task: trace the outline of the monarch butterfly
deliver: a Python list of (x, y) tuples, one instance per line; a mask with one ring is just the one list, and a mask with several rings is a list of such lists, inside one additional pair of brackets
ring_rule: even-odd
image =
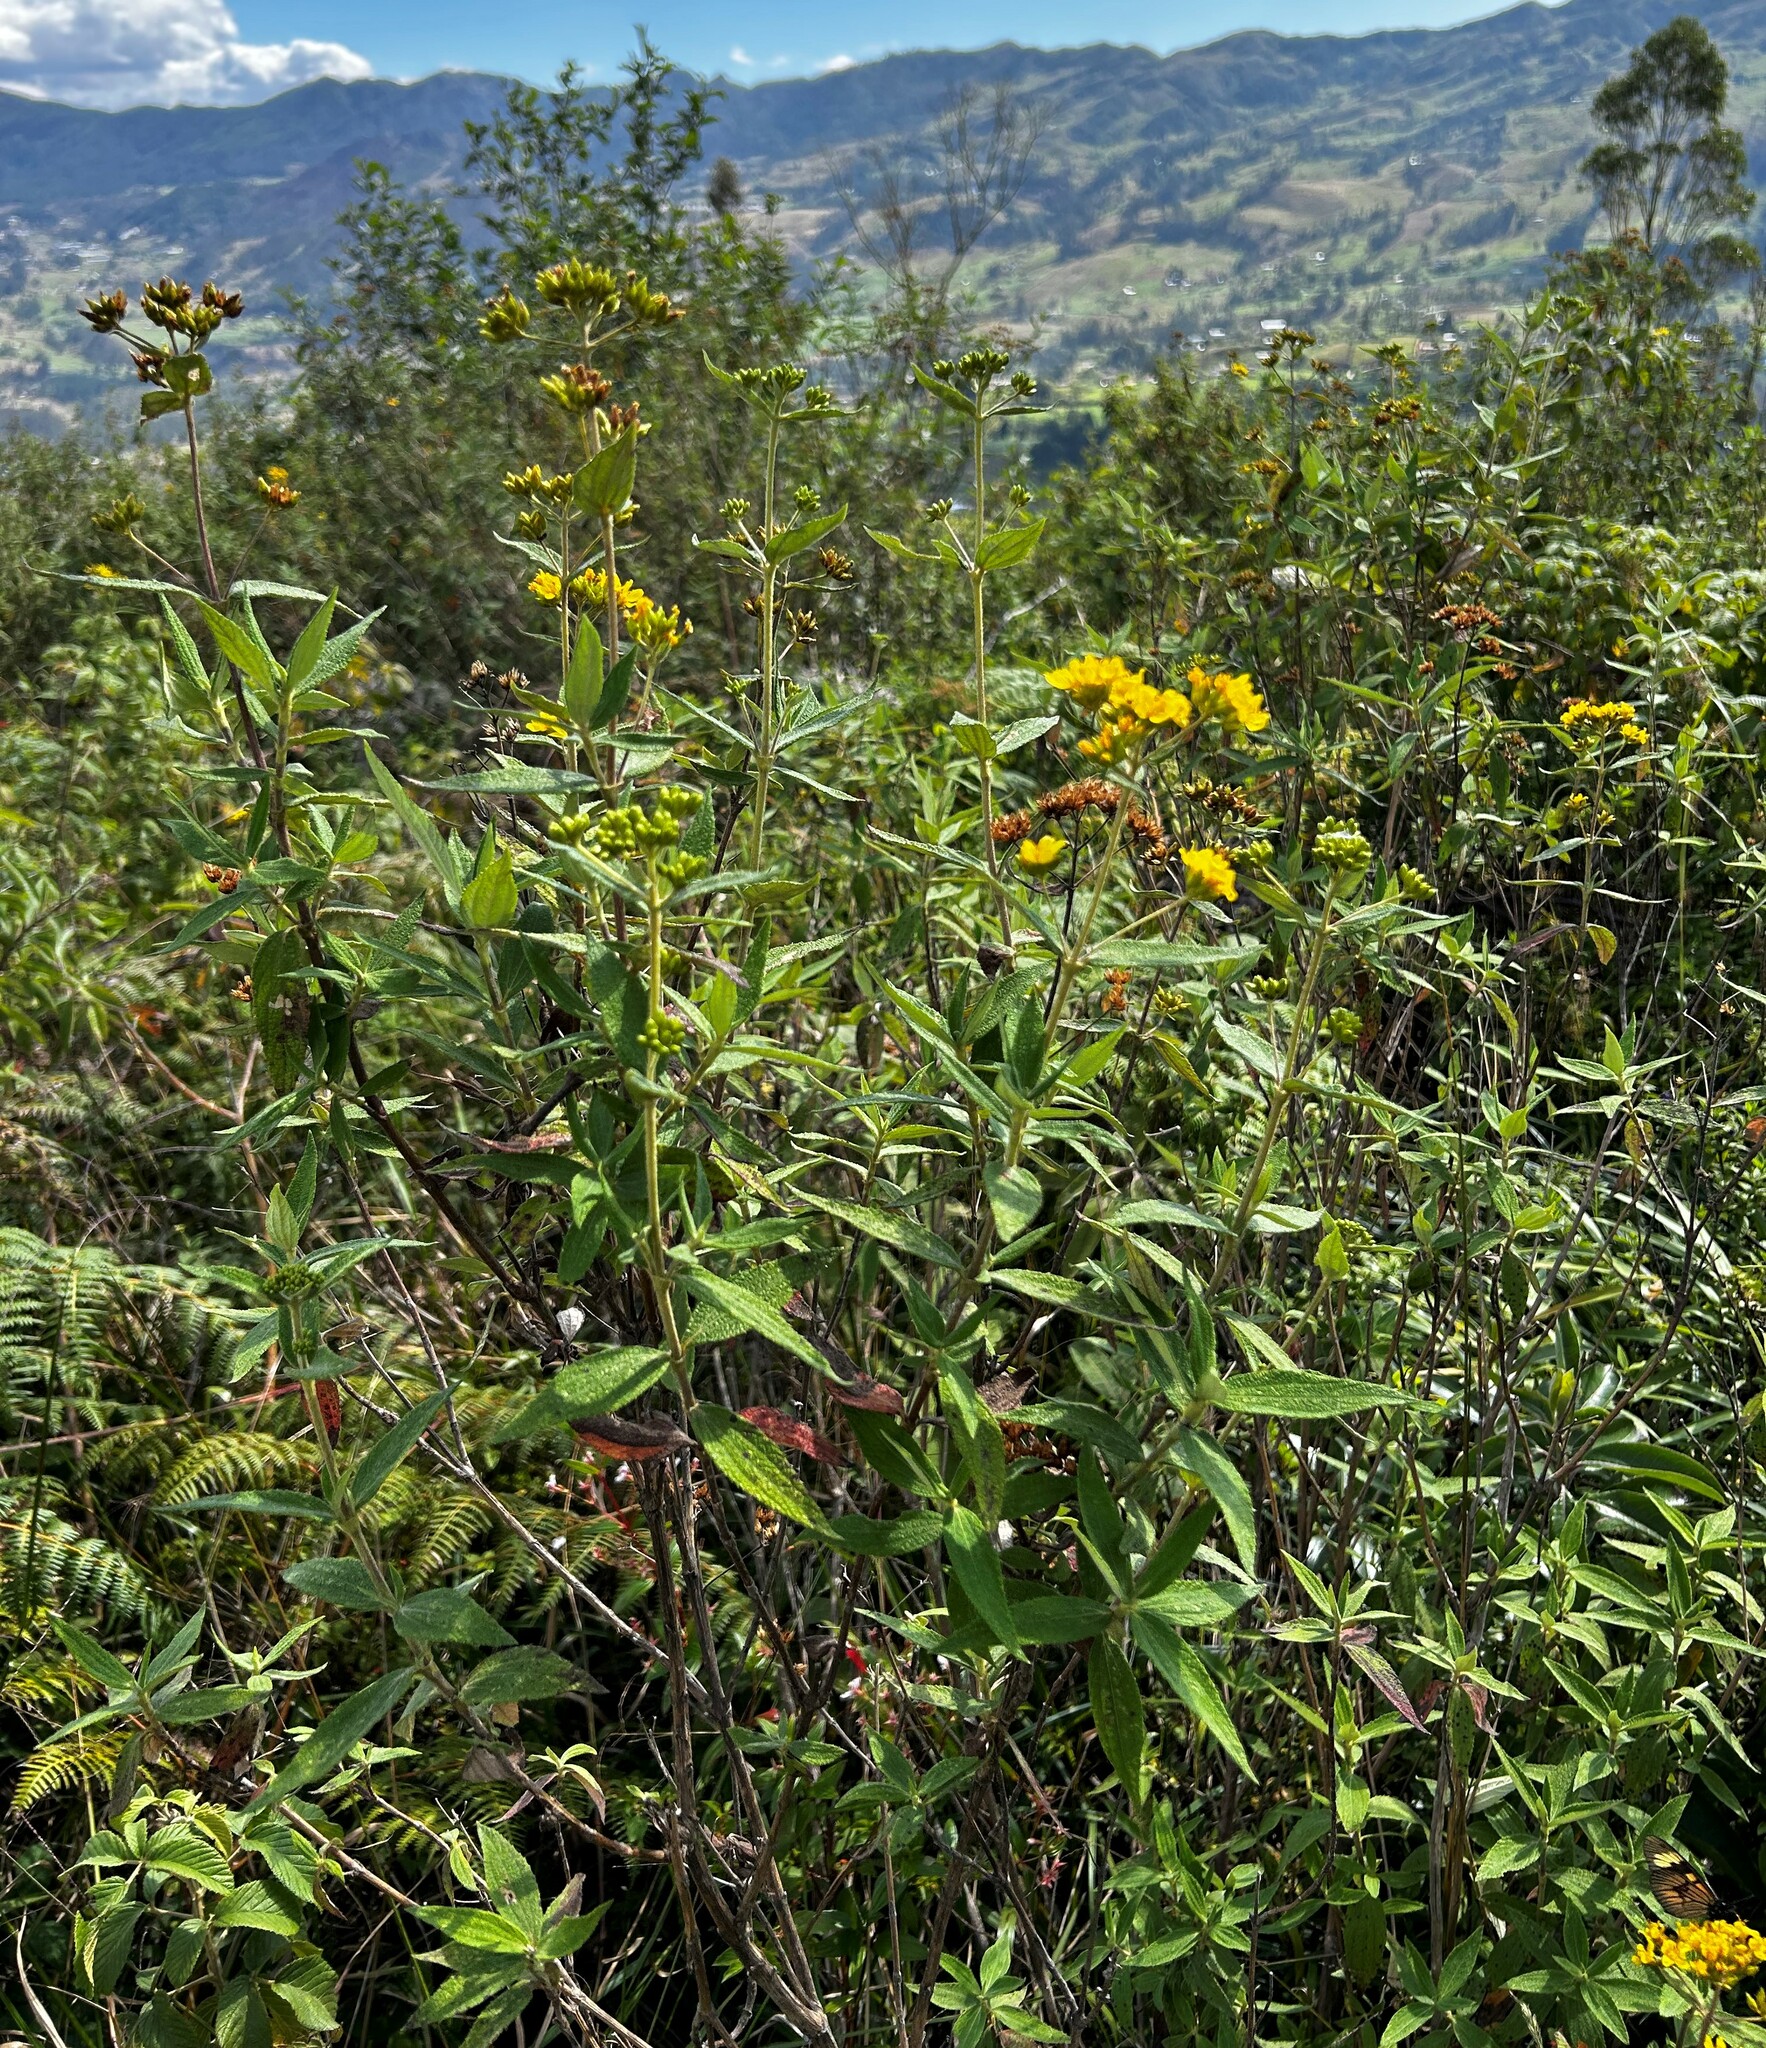
[(1660, 1837), (1651, 1836), (1644, 1839), (1643, 1850), (1650, 1890), (1664, 1911), (1681, 1921), (1702, 1921), (1713, 1917), (1720, 1904), (1716, 1893), (1702, 1872), (1682, 1852)]

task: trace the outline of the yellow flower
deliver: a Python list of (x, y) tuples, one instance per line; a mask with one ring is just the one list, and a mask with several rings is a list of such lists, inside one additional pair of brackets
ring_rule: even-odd
[(1649, 735), (1646, 729), (1633, 722), (1622, 725), (1619, 729), (1620, 737), (1636, 747), (1646, 747), (1649, 742)]
[(1567, 700), (1559, 721), (1561, 728), (1574, 738), (1597, 742), (1613, 730), (1635, 722), (1635, 707), (1629, 702), (1602, 703), (1579, 697)]
[(1197, 719), (1217, 719), (1229, 734), (1262, 731), (1270, 722), (1270, 716), (1260, 695), (1252, 685), (1248, 674), (1207, 673), (1198, 666), (1190, 669), (1188, 677), (1192, 707)]
[(1181, 856), (1190, 893), (1196, 896), (1232, 902), (1237, 900), (1236, 872), (1230, 860), (1216, 848), (1181, 848)]
[(1636, 1965), (1671, 1970), (1722, 1988), (1730, 1988), (1757, 1972), (1766, 1962), (1766, 1938), (1745, 1922), (1715, 1920), (1681, 1925), (1671, 1935), (1661, 1923), (1650, 1923), (1632, 1956)]
[[(640, 645), (657, 652), (665, 652), (681, 644), (693, 630), (690, 620), (682, 620), (678, 606), (665, 610), (640, 587), (615, 576), (615, 591), (621, 617), (628, 632)], [(606, 577), (603, 569), (586, 569), (571, 580), (570, 593), (586, 610), (599, 613), (606, 604)]]
[(118, 576), (118, 572), (108, 564), (100, 562), (95, 564), (89, 565), (86, 571), (88, 575), (104, 579), (112, 579)]
[(1250, 373), (1248, 367), (1238, 360), (1234, 360), (1229, 366), (1230, 374), (1239, 378), (1248, 378)]
[(1190, 723), (1192, 712), (1191, 701), (1179, 691), (1160, 688), (1140, 680), (1127, 694), (1126, 708), (1147, 725), (1171, 725), (1181, 729)]
[(1102, 720), (1096, 736), (1079, 742), (1078, 751), (1089, 758), (1107, 764), (1119, 763), (1151, 730), (1130, 714), (1120, 718)]
[(525, 731), (561, 742), (568, 737), (568, 729), (557, 715), (549, 712), (540, 712), (525, 722)]
[(1067, 841), (1059, 833), (1048, 833), (1039, 838), (1023, 841), (1017, 849), (1017, 859), (1025, 867), (1034, 871), (1049, 868), (1066, 851)]
[(285, 467), (278, 465), (270, 465), (265, 472), (267, 480), (273, 483), (287, 483), (289, 474)]
[(1144, 671), (1130, 671), (1120, 657), (1089, 654), (1075, 659), (1044, 675), (1048, 685), (1071, 696), (1080, 708), (1088, 712), (1097, 712), (1107, 704), (1119, 704), (1119, 695), (1144, 681)]
[(560, 601), (562, 591), (561, 578), (555, 572), (540, 570), (530, 580), (526, 588), (536, 599), (545, 604), (554, 605)]
[(666, 611), (651, 602), (642, 617), (628, 617), (628, 625), (633, 638), (643, 647), (657, 653), (667, 652), (679, 646), (693, 630), (692, 621), (682, 617), (678, 607), (671, 607)]

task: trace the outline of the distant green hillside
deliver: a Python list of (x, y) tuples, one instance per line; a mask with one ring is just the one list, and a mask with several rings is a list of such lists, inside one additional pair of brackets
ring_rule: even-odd
[[(1558, 8), (1528, 4), (1466, 27), (1342, 39), (1245, 34), (1166, 57), (1119, 47), (912, 53), (816, 79), (729, 88), (710, 147), (736, 159), (749, 195), (780, 194), (780, 226), (804, 260), (831, 254), (851, 239), (836, 189), (842, 166), (862, 190), (869, 151), (883, 150), (931, 192), (939, 113), (959, 91), (1007, 82), (1044, 120), (1035, 161), (1016, 204), (964, 273), (982, 313), (1039, 335), (1044, 373), (1079, 384), (1139, 366), (1176, 328), (1220, 351), (1254, 346), (1260, 319), (1292, 321), (1336, 341), (1472, 321), (1518, 302), (1552, 250), (1581, 243), (1590, 215), (1574, 166), (1588, 143), (1587, 98), (1638, 41), (1678, 10), (1673, 0), (1568, 0)], [(482, 117), (503, 90), (494, 77), (442, 73), (414, 85), (316, 83), (258, 107), (96, 114), (0, 95), (0, 408), (48, 422), (116, 387), (74, 331), (70, 312), (83, 288), (168, 267), (226, 276), (262, 309), (242, 344), (266, 374), (277, 365), (277, 290), (317, 291), (356, 157), (376, 156), (409, 181), (445, 188), (459, 166), (462, 120)], [(1766, 183), (1766, 4), (1717, 0), (1699, 12), (1730, 58), (1756, 182)]]

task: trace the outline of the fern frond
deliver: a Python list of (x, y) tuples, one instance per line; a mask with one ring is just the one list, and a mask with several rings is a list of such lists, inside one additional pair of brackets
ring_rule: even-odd
[(25, 1605), (46, 1603), (87, 1612), (103, 1604), (120, 1613), (138, 1618), (148, 1609), (150, 1591), (132, 1560), (100, 1537), (81, 1534), (52, 1515), (40, 1512), (33, 1523), (29, 1517), (0, 1524), (0, 1597), (15, 1613)]
[(11, 1807), (16, 1815), (49, 1797), (89, 1783), (109, 1784), (128, 1735), (126, 1730), (114, 1729), (43, 1743), (24, 1761), (14, 1788)]
[(179, 1506), (209, 1494), (269, 1488), (309, 1479), (317, 1469), (317, 1453), (310, 1444), (289, 1441), (263, 1432), (239, 1431), (202, 1438), (185, 1449), (157, 1492), (161, 1506)]

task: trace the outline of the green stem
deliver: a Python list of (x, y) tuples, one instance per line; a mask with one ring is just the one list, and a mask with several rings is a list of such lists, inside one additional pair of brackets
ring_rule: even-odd
[[(1121, 786), (1102, 860), (1078, 930), (1065, 950), (1045, 1021), (1045, 1035), (1050, 1044), (1061, 1020), (1089, 942), (1111, 876), (1131, 807), (1130, 791)], [(1028, 1107), (1015, 1111), (1004, 1154), (1004, 1165), (1009, 1169), (1018, 1165), (1030, 1113)]]
[(1321, 967), (1338, 887), (1338, 877), (1333, 873), (1321, 913), (1318, 931), (1309, 956), (1280, 1079), (1272, 1094), (1260, 1145), (1213, 1278), (1217, 1285), (1232, 1253), (1237, 1248), (1255, 1204), (1258, 1190), (1293, 1086), (1302, 1039)]
[[(763, 568), (760, 631), (760, 732), (755, 761), (756, 776), (750, 837), (750, 868), (757, 869), (762, 866), (765, 823), (770, 784), (776, 713), (774, 664), (776, 659), (775, 605), (776, 569), (770, 562)], [(770, 421), (764, 479), (764, 495), (761, 540), (763, 552), (773, 536), (776, 468), (780, 422), (775, 418)]]
[[(645, 1094), (643, 1124), (648, 1224), (648, 1266), (657, 1308), (684, 1406), (690, 1409), (694, 1403), (684, 1361), (684, 1351), (673, 1310), (660, 1194), (659, 1107), (653, 1094)], [(649, 1015), (652, 1041), (646, 1052), (646, 1080), (654, 1085), (660, 1063), (655, 1029), (663, 1019), (663, 898), (653, 854), (648, 866)]]

